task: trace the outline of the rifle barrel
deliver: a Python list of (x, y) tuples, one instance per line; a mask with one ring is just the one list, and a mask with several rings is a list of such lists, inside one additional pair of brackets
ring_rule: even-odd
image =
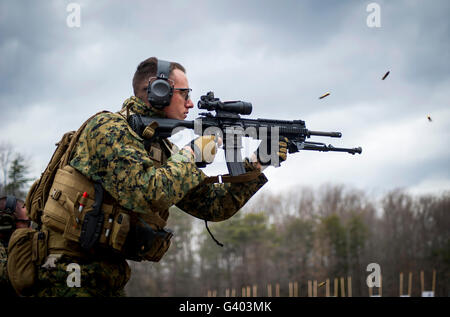
[(308, 130), (308, 136), (323, 136), (339, 138), (342, 137), (342, 133), (338, 132), (332, 132), (314, 131)]

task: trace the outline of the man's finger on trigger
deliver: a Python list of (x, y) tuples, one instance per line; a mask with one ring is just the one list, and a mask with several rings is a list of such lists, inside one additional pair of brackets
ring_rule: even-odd
[(286, 153), (284, 153), (278, 152), (278, 155), (282, 161), (285, 161), (287, 157)]

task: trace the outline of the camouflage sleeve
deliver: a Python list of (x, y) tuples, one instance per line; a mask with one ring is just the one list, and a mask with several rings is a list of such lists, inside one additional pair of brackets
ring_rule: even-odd
[[(268, 180), (263, 173), (253, 180), (245, 183), (204, 184), (192, 189), (176, 206), (188, 213), (198, 218), (213, 222), (226, 220), (235, 214)], [(245, 162), (246, 172), (252, 171), (255, 169), (247, 160)]]
[(73, 153), (70, 165), (94, 181), (101, 182), (105, 190), (113, 196), (122, 206), (135, 212), (148, 213), (150, 209), (166, 209), (179, 201), (193, 188), (199, 185), (207, 176), (195, 166), (193, 155), (186, 150), (182, 150), (172, 155), (162, 167), (156, 168), (145, 150), (142, 139), (135, 133), (124, 119), (119, 115), (111, 113), (103, 113), (90, 120), (81, 134)]
[(2, 289), (5, 285), (9, 285), (9, 279), (7, 271), (7, 253), (6, 248), (2, 245), (4, 244), (0, 243), (0, 289)]

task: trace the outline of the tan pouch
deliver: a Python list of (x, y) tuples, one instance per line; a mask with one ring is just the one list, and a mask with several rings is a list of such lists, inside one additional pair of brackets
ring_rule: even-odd
[(130, 215), (123, 213), (119, 213), (113, 223), (111, 231), (111, 238), (109, 242), (110, 246), (116, 250), (121, 251), (125, 243), (128, 233), (130, 229)]
[(154, 262), (159, 262), (162, 257), (167, 251), (170, 246), (171, 243), (170, 238), (168, 239), (157, 238), (153, 244), (154, 247), (145, 254), (143, 258), (146, 260)]
[(47, 256), (48, 250), (48, 234), (44, 231), (36, 231), (35, 229), (27, 228), (21, 228), (15, 230), (12, 235), (8, 247), (8, 257), (7, 268), (10, 281), (17, 294), (23, 296), (30, 295), (37, 278), (37, 265), (41, 264)]

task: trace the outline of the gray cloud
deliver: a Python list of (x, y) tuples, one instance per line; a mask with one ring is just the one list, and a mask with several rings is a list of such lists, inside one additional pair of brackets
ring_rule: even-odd
[[(132, 93), (131, 79), (137, 64), (151, 55), (180, 62), (186, 66), (194, 98), (212, 89), (223, 99), (238, 99), (251, 101), (254, 106), (252, 117), (306, 120), (308, 128), (316, 130), (335, 130), (344, 132), (343, 140), (329, 140), (340, 146), (364, 146), (363, 155), (357, 158), (340, 154), (304, 153), (292, 155), (282, 168), (267, 170), (270, 180), (268, 187), (274, 190), (296, 184), (295, 180), (313, 185), (331, 181), (353, 184), (365, 188), (426, 185), (450, 186), (448, 171), (449, 150), (444, 145), (449, 136), (447, 131), (450, 115), (446, 110), (449, 98), (449, 21), (447, 16), (450, 6), (449, 1), (374, 1), (381, 5), (381, 28), (368, 28), (366, 7), (371, 1), (190, 1), (77, 1), (81, 6), (81, 28), (69, 28), (66, 24), (68, 1), (25, 2), (0, 1), (0, 108), (4, 124), (0, 127), (1, 140), (12, 140), (20, 150), (33, 157), (35, 176), (45, 167), (55, 143), (65, 131), (76, 128), (93, 113), (101, 109), (117, 110), (123, 100)], [(420, 160), (415, 158), (420, 150), (432, 153)], [(328, 90), (332, 94), (321, 101), (317, 98)], [(388, 69), (392, 72), (384, 82), (380, 79)], [(194, 108), (188, 119), (195, 118), (199, 111)], [(432, 114), (433, 124), (426, 121), (426, 114)], [(395, 143), (400, 145), (401, 153), (395, 152)]]

